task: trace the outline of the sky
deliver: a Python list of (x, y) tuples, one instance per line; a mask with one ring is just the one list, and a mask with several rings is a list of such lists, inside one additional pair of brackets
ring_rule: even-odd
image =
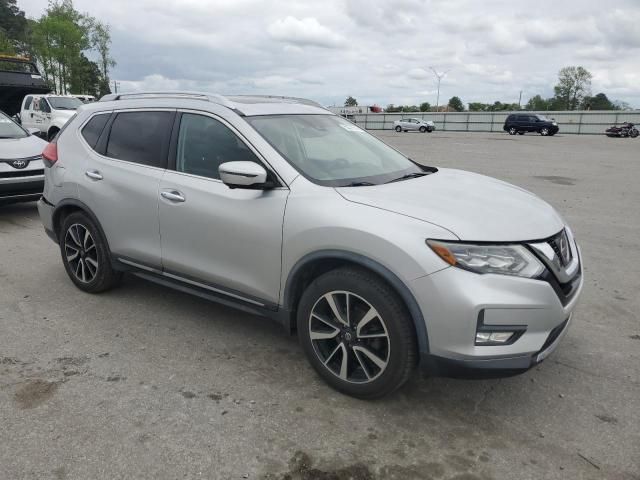
[[(456, 94), (465, 102), (517, 102), (521, 90), (524, 104), (533, 95), (551, 96), (561, 67), (581, 64), (593, 74), (592, 93), (605, 92), (610, 99), (625, 101), (640, 109), (640, 6), (637, 0), (618, 0), (605, 9), (602, 0), (537, 0), (529, 3), (498, 0), (313, 0), (74, 0), (75, 7), (111, 25), (112, 52), (117, 64), (110, 77), (119, 82), (119, 91), (180, 89), (228, 94), (266, 94), (300, 96), (329, 105), (340, 105), (351, 94), (363, 105), (436, 103), (436, 79), (430, 67), (441, 73), (447, 71), (440, 86), (440, 105)], [(45, 11), (48, 0), (18, 0), (18, 6), (35, 19)]]

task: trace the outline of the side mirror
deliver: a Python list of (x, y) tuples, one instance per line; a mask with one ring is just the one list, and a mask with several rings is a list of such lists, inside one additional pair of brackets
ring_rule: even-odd
[(232, 188), (253, 188), (255, 189), (268, 187), (272, 185), (267, 184), (267, 171), (260, 165), (251, 161), (235, 161), (223, 163), (219, 167), (219, 171), (220, 177), (224, 184)]

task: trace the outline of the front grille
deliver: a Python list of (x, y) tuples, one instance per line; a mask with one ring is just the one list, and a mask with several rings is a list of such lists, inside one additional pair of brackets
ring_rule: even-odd
[(570, 263), (573, 258), (567, 235), (564, 229), (562, 231), (547, 241), (547, 242), (557, 256), (561, 266), (566, 267)]
[(20, 170), (4, 172), (0, 172), (0, 179), (7, 178), (29, 177), (43, 175), (44, 173), (44, 169), (40, 169), (36, 170)]

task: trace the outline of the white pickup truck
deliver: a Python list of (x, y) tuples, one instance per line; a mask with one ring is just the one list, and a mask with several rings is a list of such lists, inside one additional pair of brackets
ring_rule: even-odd
[(20, 113), (20, 120), (23, 127), (27, 129), (37, 129), (42, 137), (49, 141), (51, 141), (64, 125), (75, 113), (78, 108), (83, 105), (83, 102), (74, 96), (50, 95), (27, 95), (23, 100)]

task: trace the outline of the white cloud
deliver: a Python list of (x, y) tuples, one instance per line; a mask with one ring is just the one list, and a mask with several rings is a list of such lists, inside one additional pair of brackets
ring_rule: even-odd
[[(120, 90), (163, 89), (203, 90), (224, 93), (267, 93), (308, 97), (326, 104), (342, 104), (347, 95), (354, 95), (361, 104), (418, 103), (425, 101), (436, 104), (436, 80), (428, 66), (433, 66), (439, 71), (452, 70), (441, 80), (440, 103), (455, 95), (465, 102), (517, 101), (521, 89), (525, 100), (534, 95), (551, 96), (561, 67), (580, 64), (594, 74), (592, 90), (640, 107), (640, 84), (638, 62), (640, 51), (640, 11), (637, 0), (617, 0), (611, 9), (603, 8), (601, 0), (567, 0), (554, 2), (553, 8), (532, 9), (530, 4), (508, 0), (459, 0), (448, 2), (433, 0), (324, 0), (320, 2), (281, 0), (149, 0), (97, 2), (93, 0), (73, 0), (76, 8), (112, 25), (113, 55), (118, 63), (110, 76), (120, 82)], [(47, 5), (47, 0), (17, 0), (30, 17), (40, 17)]]
[(286, 18), (277, 20), (269, 25), (267, 30), (271, 37), (280, 41), (300, 46), (313, 46), (329, 48), (335, 48), (339, 47), (345, 43), (344, 38), (326, 27), (320, 24), (316, 18), (311, 17), (300, 19), (288, 15)]

